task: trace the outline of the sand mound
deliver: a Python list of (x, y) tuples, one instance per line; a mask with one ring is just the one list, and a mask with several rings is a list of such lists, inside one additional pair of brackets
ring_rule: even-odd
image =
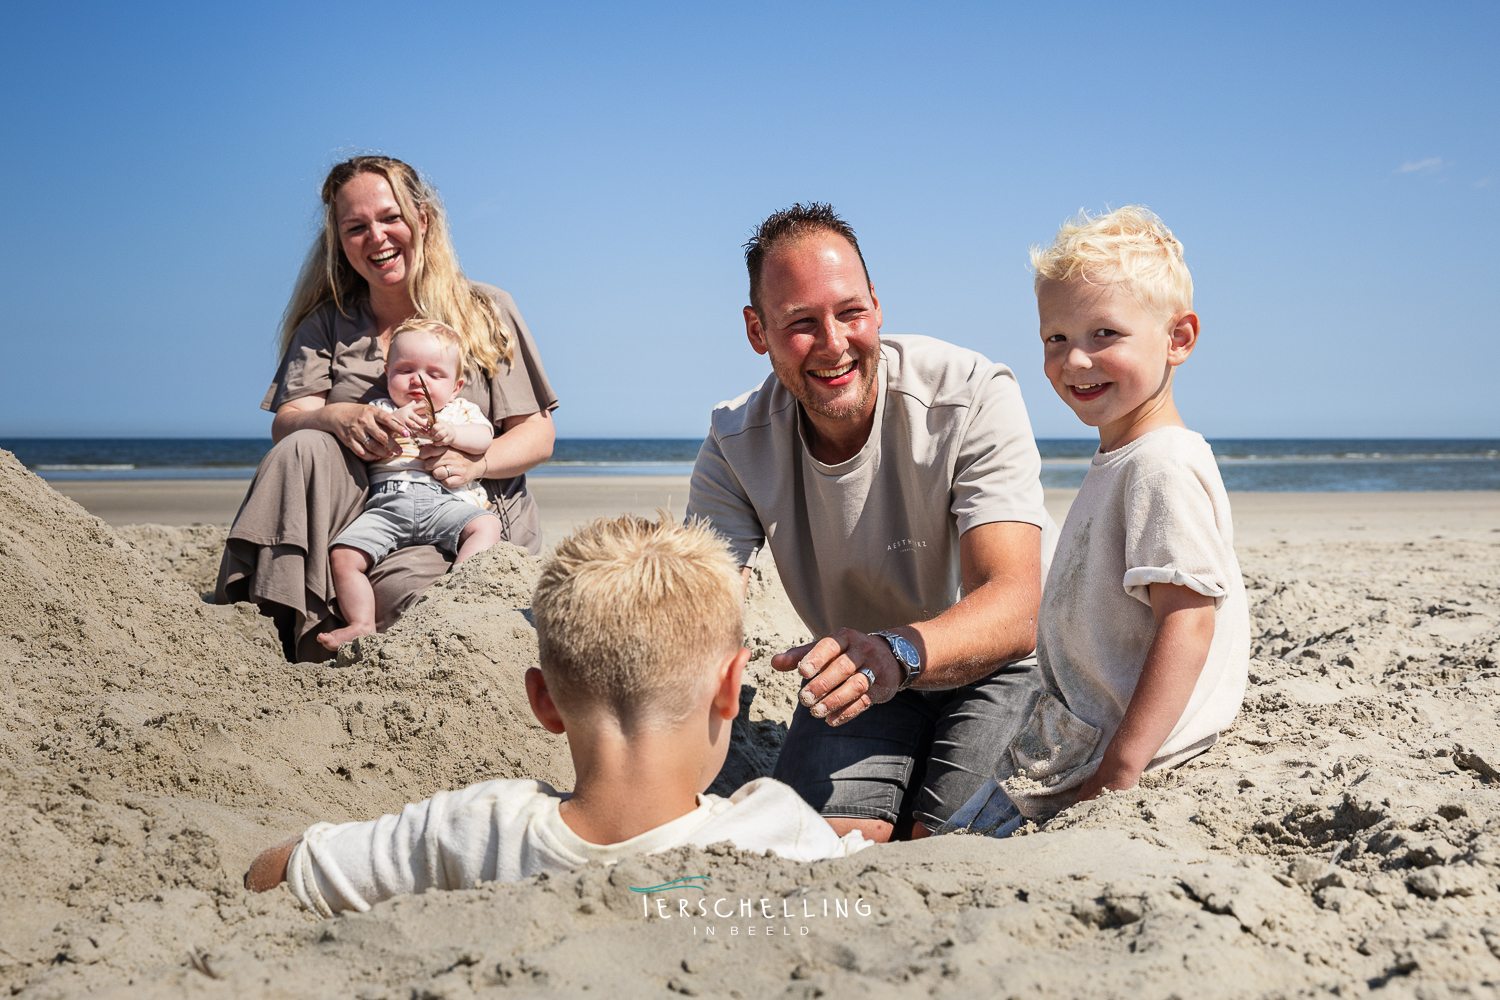
[(211, 602), (227, 534), (226, 529), (209, 525), (196, 525), (189, 527), (171, 527), (155, 524), (140, 524), (114, 528), (115, 533), (140, 554), (154, 575), (163, 580), (172, 580), (185, 584), (193, 593)]
[[(279, 892), (250, 897), (238, 880), (254, 852), (318, 819), (362, 818), (479, 778), (536, 775), (565, 786), (572, 780), (564, 745), (530, 720), (519, 678), (536, 654), (527, 608), (537, 566), (518, 550), (499, 546), (440, 583), (390, 633), (351, 644), (332, 665), (288, 666), (254, 609), (202, 604), (216, 543), (205, 529), (109, 529), (0, 454), (0, 679), (0, 816), (6, 848), (0, 867), (0, 984), (32, 997), (106, 993), (462, 997), (486, 992), (812, 996), (835, 993), (1077, 996), (1362, 994), (1429, 995), (1500, 981), (1500, 705), (1500, 536), (1244, 549), (1256, 642), (1252, 689), (1238, 726), (1205, 756), (1130, 793), (1109, 795), (1006, 842), (963, 837), (873, 849), (847, 860), (803, 866), (726, 849), (684, 850), (561, 876), (391, 901), (366, 914), (318, 922)], [(747, 642), (756, 650), (722, 788), (767, 770), (789, 717), (796, 683), (768, 670), (769, 653), (806, 638), (771, 573), (753, 582)], [(711, 876), (708, 890), (649, 897), (630, 891), (690, 874)]]
[[(178, 962), (189, 949), (221, 941), (252, 914), (271, 914), (282, 930), (308, 919), (280, 896), (247, 898), (237, 880), (256, 850), (317, 820), (372, 816), (433, 792), (491, 777), (535, 776), (567, 788), (574, 778), (564, 744), (532, 719), (519, 678), (537, 655), (528, 609), (538, 566), (522, 550), (500, 545), (442, 581), (391, 632), (346, 646), (336, 664), (314, 667), (285, 664), (272, 627), (249, 605), (208, 605), (224, 529), (146, 525), (114, 530), (58, 494), (5, 453), (0, 453), (0, 626), (6, 639), (0, 658), (0, 816), (9, 849), (0, 870), (0, 984), (54, 994), (127, 979), (135, 971)], [(741, 735), (730, 769), (753, 777), (773, 762), (796, 686), (782, 685), (769, 722), (760, 702), (736, 724)], [(769, 628), (769, 619), (790, 612), (776, 587), (766, 610), (756, 612), (764, 649), (803, 638), (792, 628)]]
[[(8, 862), (0, 867), (0, 890), (7, 902), (0, 917), (0, 974), (15, 988), (67, 947), (66, 933), (53, 931), (86, 914), (88, 923), (113, 900), (184, 884), (212, 887), (222, 879), (219, 863), (183, 810), (153, 808), (146, 800), (183, 794), (210, 803), (239, 784), (256, 785), (256, 776), (218, 765), (204, 744), (226, 738), (224, 725), (214, 726), (185, 708), (220, 696), (235, 677), (263, 678), (279, 668), (275, 638), (251, 609), (206, 607), (180, 586), (161, 587), (148, 563), (104, 524), (51, 490), (7, 453), (0, 452), (0, 627), (6, 639), (0, 658), (0, 771)], [(140, 864), (144, 850), (162, 856), (160, 867)]]
[[(59, 979), (70, 989), (182, 957), (187, 943), (220, 940), (244, 896), (237, 879), (248, 858), (267, 842), (320, 818), (353, 818), (391, 809), (434, 789), (491, 776), (533, 774), (566, 784), (572, 776), (560, 744), (506, 695), (535, 656), (534, 638), (523, 614), (536, 571), (520, 550), (496, 551), (440, 585), (409, 617), (406, 630), (368, 641), (341, 666), (312, 669), (285, 664), (271, 626), (249, 605), (218, 607), (202, 603), (223, 531), (140, 527), (120, 535), (47, 487), (7, 454), (0, 454), (0, 625), (7, 640), (0, 661), (0, 786), (8, 862), (0, 865), (0, 985)], [(121, 917), (121, 907), (146, 909), (139, 922)]]

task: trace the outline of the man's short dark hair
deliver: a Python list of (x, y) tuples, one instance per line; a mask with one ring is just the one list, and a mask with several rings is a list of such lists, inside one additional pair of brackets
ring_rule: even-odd
[(749, 274), (751, 307), (760, 313), (759, 297), (761, 276), (766, 259), (778, 250), (781, 245), (820, 231), (832, 233), (844, 238), (854, 249), (864, 270), (867, 284), (870, 284), (869, 274), (853, 228), (839, 216), (830, 204), (814, 202), (805, 205), (798, 203), (774, 213), (761, 223), (744, 246), (746, 264)]

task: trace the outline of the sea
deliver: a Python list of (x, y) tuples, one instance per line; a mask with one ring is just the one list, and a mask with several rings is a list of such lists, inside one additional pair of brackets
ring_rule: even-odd
[[(1447, 439), (1210, 439), (1227, 490), (1263, 492), (1500, 490), (1500, 439), (1455, 438)], [(13, 452), (31, 471), (48, 480), (248, 479), (271, 444), (269, 438), (0, 438), (0, 447)], [(689, 475), (702, 439), (565, 438), (557, 440), (552, 459), (528, 474), (535, 477), (558, 476)], [(1052, 488), (1076, 488), (1082, 481), (1098, 442), (1093, 439), (1039, 439), (1042, 484)]]

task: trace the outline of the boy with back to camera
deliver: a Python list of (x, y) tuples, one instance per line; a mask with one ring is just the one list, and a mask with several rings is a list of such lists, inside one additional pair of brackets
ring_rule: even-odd
[(774, 852), (797, 862), (843, 856), (869, 845), (857, 831), (842, 838), (789, 787), (768, 777), (750, 781), (728, 798), (703, 794), (724, 763), (749, 650), (742, 647), (742, 585), (738, 568), (721, 539), (703, 524), (679, 525), (663, 512), (656, 523), (634, 516), (592, 522), (563, 541), (543, 567), (532, 605), (541, 664), (526, 671), (525, 684), (532, 711), (548, 731), (566, 734), (578, 781), (572, 794), (559, 793), (542, 780), (489, 780), (406, 807), (400, 815), (342, 825), (316, 824), (299, 837), (262, 852), (245, 877), (246, 888), (265, 892), (285, 880), (302, 903), (323, 915), (367, 908), (396, 894), (472, 887), (482, 881), (513, 880), (685, 845), (704, 846), (726, 840), (745, 850)]
[(1192, 307), (1192, 283), (1180, 243), (1154, 213), (1131, 205), (1092, 220), (1083, 214), (1063, 226), (1050, 248), (1031, 250), (1047, 378), (1083, 423), (1099, 430), (1100, 447), (1065, 520), (1039, 610), (1038, 659), (1050, 693), (1042, 693), (1021, 733), (1003, 753), (991, 780), (952, 818), (948, 827), (1005, 836), (1027, 818), (1044, 818), (1077, 801), (1136, 786), (1143, 772), (1181, 763), (1207, 749), (1234, 719), (1246, 690), (1249, 653), (1248, 605), (1234, 549), (1230, 506), (1210, 446), (1184, 426), (1173, 401), (1173, 375), (1198, 343), (1199, 319)]
[(402, 453), (390, 459), (368, 463), (372, 491), (360, 516), (334, 540), (330, 552), (330, 565), (340, 614), (349, 625), (317, 636), (319, 643), (333, 652), (343, 643), (376, 631), (376, 607), (368, 571), (395, 549), (431, 544), (455, 555), (455, 566), (503, 539), (501, 520), (487, 510), (488, 496), (477, 481), (449, 489), (428, 474), (419, 456), (419, 446), (429, 443), (472, 453), (485, 452), (493, 437), (493, 428), (476, 405), (456, 395), (464, 384), (464, 359), (458, 332), (437, 321), (416, 317), (403, 322), (393, 332), (387, 347), (386, 379), (389, 398), (376, 399), (371, 404), (394, 414), (407, 431), (396, 437)]

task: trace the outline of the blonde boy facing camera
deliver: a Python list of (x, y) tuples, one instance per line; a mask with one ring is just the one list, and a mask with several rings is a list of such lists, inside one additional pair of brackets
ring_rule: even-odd
[(1249, 653), (1248, 605), (1236, 557), (1229, 501), (1208, 443), (1184, 425), (1173, 399), (1174, 375), (1196, 347), (1200, 326), (1181, 244), (1155, 214), (1134, 205), (1091, 219), (1084, 214), (1063, 226), (1050, 248), (1032, 250), (1045, 371), (1056, 392), (1085, 424), (1097, 429), (1101, 444), (1063, 526), (1039, 610), (1038, 659), (1047, 686), (1020, 735), (1002, 754), (995, 777), (956, 814), (950, 825), (1003, 834), (1023, 817), (1042, 818), (1106, 789), (1129, 790), (1147, 770), (1178, 764), (1207, 749), (1234, 719), (1246, 689)]
[(270, 848), (256, 859), (245, 879), (247, 888), (264, 892), (285, 880), (303, 904), (323, 915), (367, 908), (396, 894), (471, 887), (483, 881), (518, 879), (685, 845), (705, 846), (721, 841), (803, 862), (843, 856), (869, 845), (857, 832), (842, 838), (790, 788), (767, 777), (751, 781), (727, 798), (703, 793), (724, 764), (749, 651), (742, 647), (741, 575), (720, 538), (702, 524), (676, 525), (665, 513), (655, 522), (632, 516), (592, 522), (560, 543), (544, 567), (532, 602), (541, 666), (527, 670), (524, 682), (532, 711), (546, 730), (566, 735), (577, 778), (573, 793), (559, 793), (542, 780), (490, 780), (432, 798), (370, 822), (313, 825), (301, 837)]

